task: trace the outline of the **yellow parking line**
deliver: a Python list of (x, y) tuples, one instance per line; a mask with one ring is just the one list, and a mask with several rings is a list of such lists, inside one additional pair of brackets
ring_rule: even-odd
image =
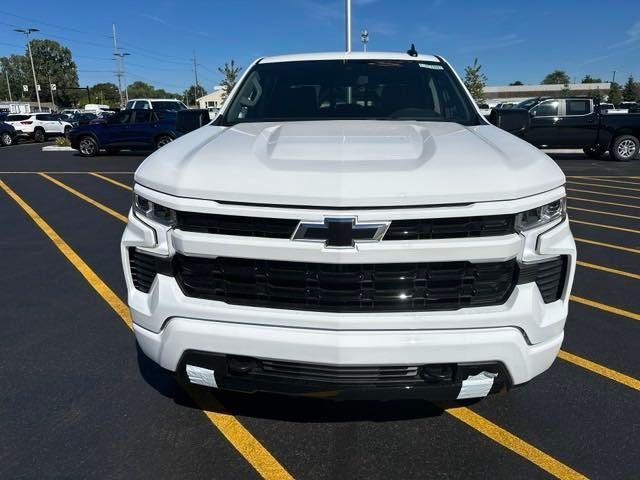
[(640, 191), (640, 188), (634, 188), (626, 187), (614, 186), (598, 184), (583, 182), (578, 182), (570, 180), (566, 182), (569, 183), (578, 185), (593, 186), (606, 188), (613, 189), (621, 190)]
[[(233, 416), (227, 413), (221, 413), (203, 410), (206, 416), (264, 479), (289, 479), (293, 478), (244, 426)], [(0, 179), (0, 186), (25, 212), (47, 236), (68, 260), (82, 275), (93, 288), (118, 315), (131, 330), (132, 324), (128, 307), (50, 226), (17, 194)]]
[(590, 222), (578, 220), (570, 219), (571, 223), (581, 224), (603, 228), (631, 233), (636, 233), (640, 234), (640, 230), (636, 230), (622, 227), (615, 226)]
[(73, 194), (103, 211), (116, 218), (126, 223), (127, 221), (127, 217), (121, 214), (97, 201), (85, 195), (60, 181), (50, 176), (45, 173), (39, 173), (39, 175)]
[(561, 350), (558, 354), (558, 357), (566, 361), (603, 376), (636, 390), (640, 392), (640, 380), (605, 367), (601, 365), (565, 351)]
[(601, 195), (618, 197), (623, 198), (627, 198), (631, 199), (640, 200), (640, 197), (636, 196), (625, 195), (609, 193), (595, 191), (579, 189), (571, 188), (567, 187), (566, 190), (571, 191)]
[(465, 407), (454, 407), (445, 409), (445, 411), (459, 420), (477, 430), (486, 436), (504, 447), (525, 458), (547, 472), (559, 479), (587, 479), (585, 476), (576, 471), (523, 440), (500, 427), (469, 409)]
[[(594, 177), (583, 177), (584, 179), (602, 181), (615, 183), (628, 184), (640, 186), (640, 182), (633, 182), (621, 180), (612, 180), (608, 178)], [(625, 177), (619, 177), (622, 178), (627, 178)], [(633, 177), (628, 177), (631, 178)]]
[(620, 217), (640, 220), (640, 216), (636, 216), (611, 212), (583, 208), (568, 206), (567, 208), (571, 210), (581, 211), (586, 212), (600, 214)]
[(567, 199), (571, 200), (575, 200), (588, 202), (602, 204), (617, 206), (628, 208), (633, 208), (640, 209), (640, 206), (624, 204), (612, 202), (603, 201), (599, 200), (584, 198), (577, 197), (567, 196)]
[(99, 178), (112, 184), (127, 190), (131, 191), (134, 190), (130, 186), (103, 175), (100, 174), (96, 172), (89, 172), (89, 174), (95, 177)]
[(640, 314), (639, 314), (608, 305), (598, 302), (584, 298), (573, 295), (571, 295), (569, 300), (582, 304), (611, 313), (628, 318), (635, 320), (640, 320)]
[(593, 264), (579, 260), (575, 263), (580, 266), (593, 269), (602, 271), (640, 280), (640, 274), (637, 274), (616, 269), (599, 265)]
[(636, 254), (640, 254), (640, 250), (629, 247), (621, 246), (593, 240), (576, 237), (573, 238), (577, 242), (585, 243), (604, 247)]

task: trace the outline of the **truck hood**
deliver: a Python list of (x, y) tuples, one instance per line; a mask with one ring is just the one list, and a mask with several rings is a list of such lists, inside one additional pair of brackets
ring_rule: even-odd
[(239, 124), (233, 127), (205, 126), (165, 146), (146, 159), (135, 174), (135, 181), (145, 186), (174, 196), (233, 202), (280, 205), (343, 207), (410, 206), (508, 200), (532, 195), (561, 186), (565, 180), (562, 172), (549, 157), (525, 142), (491, 125), (466, 127), (456, 123), (396, 121), (353, 121), (327, 121)]

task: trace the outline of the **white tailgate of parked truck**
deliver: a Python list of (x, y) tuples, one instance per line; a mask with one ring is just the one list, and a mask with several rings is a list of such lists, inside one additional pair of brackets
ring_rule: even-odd
[(180, 138), (151, 155), (136, 172), (134, 203), (122, 241), (122, 258), (136, 338), (143, 352), (160, 365), (192, 383), (245, 392), (263, 391), (310, 396), (449, 399), (477, 397), (525, 383), (551, 366), (561, 346), (577, 252), (566, 215), (564, 175), (552, 160), (529, 144), (493, 126), (484, 119), (455, 73), (441, 57), (369, 52), (296, 55), (259, 59), (248, 69), (213, 123)]

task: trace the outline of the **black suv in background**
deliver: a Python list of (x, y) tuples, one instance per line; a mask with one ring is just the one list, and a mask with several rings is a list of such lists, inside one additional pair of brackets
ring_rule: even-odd
[(622, 113), (608, 114), (605, 109), (601, 109), (596, 99), (581, 97), (557, 98), (540, 97), (526, 100), (509, 110), (493, 111), (491, 119), (492, 123), (501, 126), (500, 117), (523, 115), (523, 110), (528, 111), (527, 127), (512, 132), (537, 147), (552, 148), (581, 148), (589, 158), (600, 158), (607, 150), (613, 160), (626, 161), (639, 157), (640, 151), (640, 113)]
[(10, 146), (15, 142), (16, 134), (14, 127), (0, 120), (0, 145), (5, 146)]

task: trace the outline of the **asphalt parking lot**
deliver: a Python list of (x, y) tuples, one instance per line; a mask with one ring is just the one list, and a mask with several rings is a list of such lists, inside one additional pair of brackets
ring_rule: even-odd
[(246, 397), (201, 390), (185, 391), (136, 350), (125, 303), (126, 295), (118, 247), (130, 202), (133, 173), (145, 155), (100, 156), (89, 160), (68, 152), (43, 153), (35, 143), (0, 149), (0, 252), (4, 272), (0, 279), (2, 331), (0, 349), (0, 478), (304, 478), (444, 478), (579, 478), (632, 479), (640, 477), (640, 169), (640, 161), (625, 163), (587, 160), (579, 153), (553, 151), (552, 155), (568, 175), (569, 212), (578, 247), (579, 261), (563, 350), (552, 368), (525, 387), (465, 407), (414, 401), (339, 403), (265, 396)]

